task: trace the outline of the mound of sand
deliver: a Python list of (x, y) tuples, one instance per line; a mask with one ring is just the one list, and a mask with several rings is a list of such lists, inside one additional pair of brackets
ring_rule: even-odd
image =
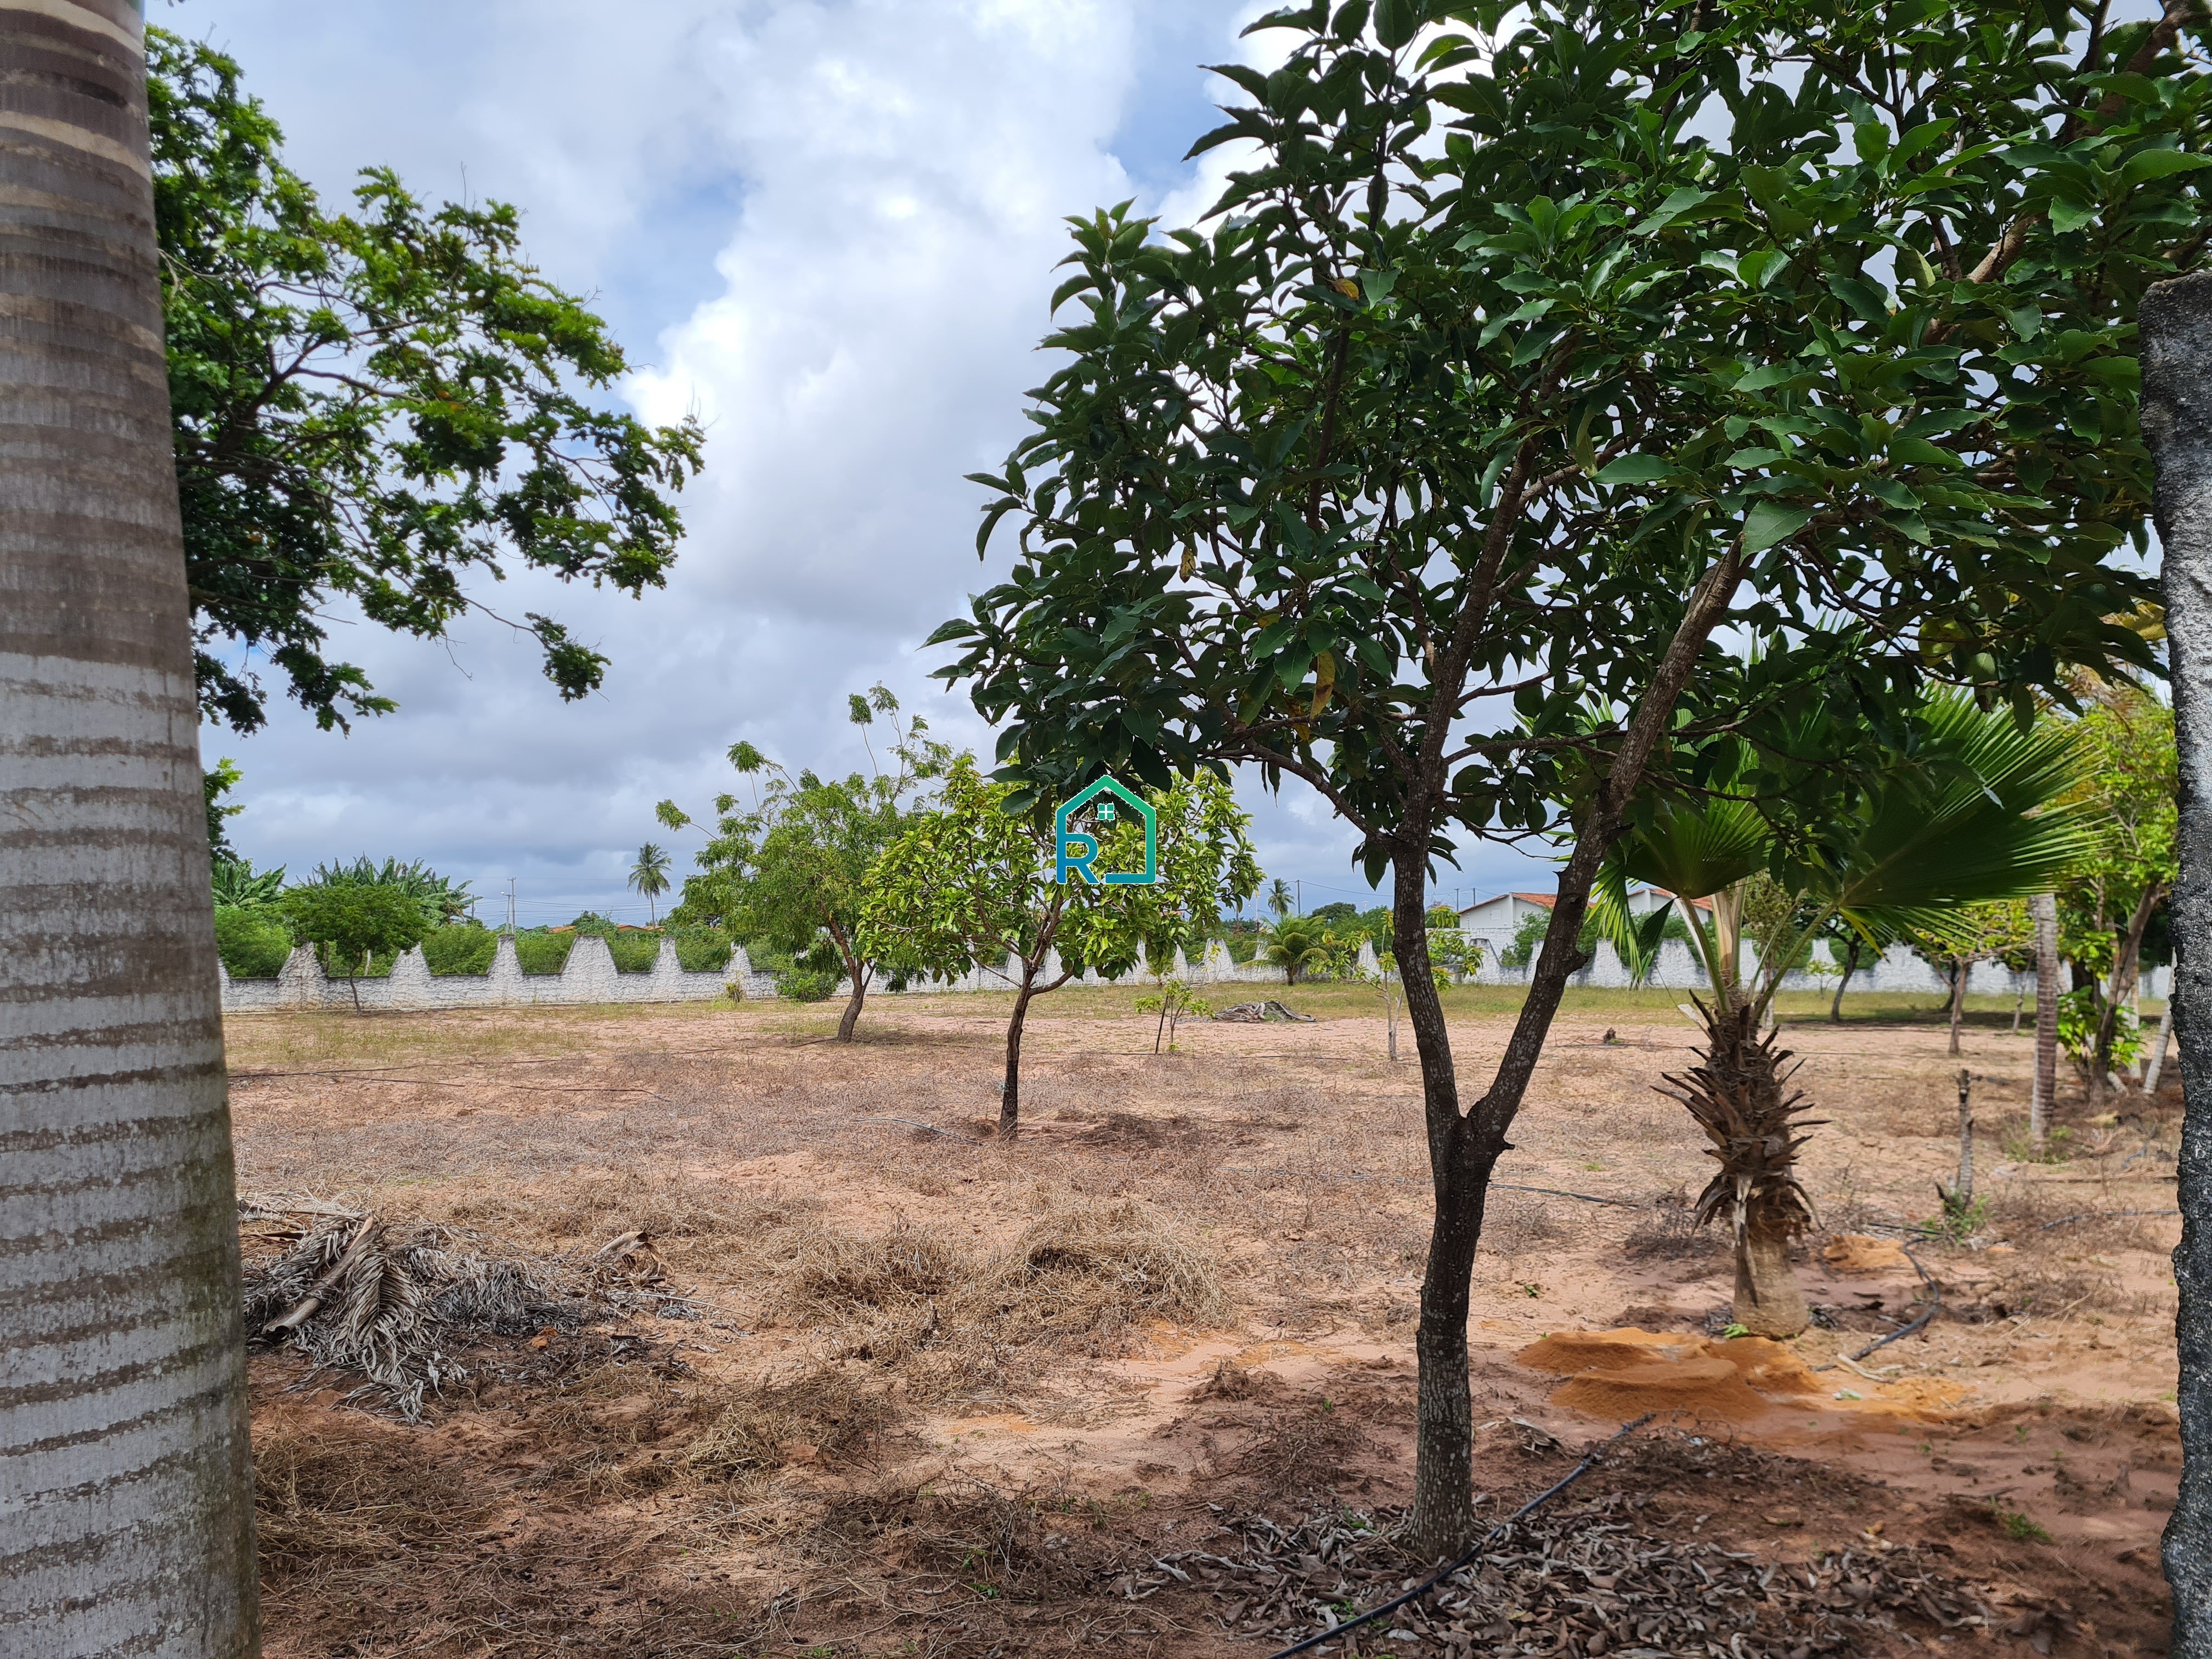
[(1901, 1245), (1895, 1241), (1878, 1239), (1867, 1235), (1846, 1233), (1836, 1236), (1822, 1250), (1822, 1257), (1832, 1270), (1844, 1273), (1869, 1274), (1896, 1272), (1911, 1273), (1911, 1265)]
[(1750, 1421), (1785, 1403), (1821, 1392), (1820, 1384), (1803, 1362), (1780, 1344), (1753, 1336), (1718, 1341), (1682, 1333), (1662, 1334), (1627, 1328), (1596, 1333), (1562, 1333), (1546, 1337), (1516, 1356), (1521, 1364), (1567, 1379), (1552, 1395), (1553, 1403), (1594, 1416), (1625, 1419), (1651, 1412), (1729, 1422)]

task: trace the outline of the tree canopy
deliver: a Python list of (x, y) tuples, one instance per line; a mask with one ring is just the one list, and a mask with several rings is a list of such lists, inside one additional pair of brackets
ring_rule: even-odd
[[(1249, 823), (1224, 781), (1208, 770), (1151, 794), (1156, 828), (1156, 881), (1150, 884), (1109, 885), (1054, 878), (1053, 834), (1036, 815), (1014, 809), (1012, 790), (984, 778), (972, 756), (962, 755), (947, 771), (939, 800), (890, 842), (869, 874), (860, 933), (862, 951), (911, 963), (916, 970), (951, 977), (985, 964), (1003, 972), (1016, 997), (1008, 1030), (1000, 1117), (1002, 1134), (1019, 1127), (1019, 1052), (1025, 1014), (1032, 998), (1058, 989), (1089, 967), (1119, 975), (1146, 951), (1156, 969), (1164, 969), (1175, 950), (1203, 949), (1225, 911), (1249, 899), (1261, 879), (1246, 831)], [(1079, 818), (1099, 843), (1101, 869), (1127, 869), (1141, 862), (1141, 828), (1127, 817), (1109, 823)]]
[[(909, 824), (918, 787), (941, 775), (952, 760), (949, 748), (928, 737), (927, 722), (917, 717), (900, 723), (896, 697), (880, 684), (849, 701), (849, 720), (865, 736), (879, 714), (889, 718), (890, 769), (824, 780), (809, 769), (793, 776), (746, 742), (728, 751), (732, 766), (755, 783), (750, 808), (727, 793), (715, 799), (716, 829), (696, 859), (700, 873), (687, 879), (672, 922), (720, 923), (741, 938), (787, 954), (823, 982), (823, 995), (843, 976), (851, 986), (838, 1040), (850, 1042), (872, 978), (885, 960), (880, 949), (860, 941), (860, 921), (872, 869), (887, 845)], [(687, 828), (693, 820), (671, 800), (656, 807), (659, 820), (672, 829)]]
[[(979, 546), (1011, 520), (1020, 542), (1011, 573), (935, 635), (1001, 737), (1002, 775), (1024, 803), (1111, 768), (1150, 779), (1229, 761), (1308, 781), (1356, 829), (1370, 880), (1394, 870), (1394, 939), (1420, 1055), (1438, 1209), (1422, 1313), (1423, 1408), (1413, 1531), (1421, 1550), (1449, 1553), (1468, 1531), (1465, 1296), (1486, 1188), (1570, 972), (1597, 869), (1612, 842), (1661, 804), (1752, 768), (1754, 793), (1850, 798), (1883, 754), (1921, 744), (1921, 684), (1934, 678), (2032, 714), (2034, 694), (2067, 695), (2063, 665), (2150, 672), (2149, 647), (2118, 619), (2152, 595), (2152, 580), (2117, 550), (2142, 538), (2151, 472), (2136, 425), (2135, 305), (2148, 283), (2203, 249), (2201, 27), (2180, 3), (2155, 24), (2120, 27), (2026, 0), (1692, 6), (1313, 0), (1256, 21), (1288, 36), (1281, 68), (1222, 67), (1244, 99), (1195, 149), (1241, 141), (1253, 150), (1200, 228), (1168, 232), (1117, 207), (1076, 222), (1054, 375), (1034, 393), (1033, 431), (992, 475)], [(1467, 836), (1573, 840), (1530, 993), (1487, 1091), (1464, 1114), (1421, 926), (1429, 871)], [(1771, 647), (1746, 657), (1712, 643), (1723, 626)]]
[[(345, 600), (380, 627), (437, 639), (466, 611), (488, 609), (465, 580), (528, 568), (636, 596), (664, 581), (682, 527), (672, 497), (699, 465), (703, 434), (695, 422), (653, 428), (601, 401), (629, 367), (604, 322), (523, 258), (519, 211), (505, 204), (427, 205), (386, 168), (364, 169), (349, 212), (331, 212), (282, 159), (279, 127), (240, 88), (238, 64), (212, 48), (150, 27), (146, 32), (154, 185), (176, 459), (201, 705), (206, 716), (247, 732), (264, 723), (268, 693), (251, 660), (264, 656), (324, 728), (393, 708), (359, 667), (327, 654), (329, 607)], [(513, 622), (540, 641), (546, 674), (567, 700), (600, 685), (608, 661), (552, 617), (532, 612)]]

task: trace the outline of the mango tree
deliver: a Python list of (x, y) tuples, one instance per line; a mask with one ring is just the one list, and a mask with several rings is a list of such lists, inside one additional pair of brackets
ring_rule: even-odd
[[(868, 873), (885, 848), (912, 819), (916, 791), (951, 763), (951, 750), (928, 737), (927, 722), (916, 716), (901, 724), (896, 696), (881, 684), (850, 699), (850, 721), (864, 732), (879, 714), (889, 718), (890, 768), (872, 764), (872, 773), (828, 780), (805, 769), (794, 777), (747, 742), (733, 745), (728, 755), (734, 768), (755, 783), (750, 809), (727, 792), (716, 798), (717, 830), (695, 859), (701, 873), (686, 879), (672, 923), (724, 926), (738, 938), (787, 953), (834, 986), (841, 975), (850, 986), (836, 1040), (851, 1042), (872, 981), (888, 964), (857, 937)], [(657, 805), (657, 819), (673, 830), (688, 828), (694, 821), (671, 799)]]
[[(918, 970), (949, 976), (988, 968), (1015, 992), (1006, 1039), (998, 1133), (1007, 1138), (1018, 1133), (1021, 1043), (1027, 1013), (1034, 998), (1059, 989), (1091, 966), (1111, 976), (1127, 970), (1146, 946), (1201, 950), (1223, 915), (1256, 892), (1261, 878), (1246, 833), (1249, 820), (1219, 776), (1204, 771), (1149, 795), (1156, 825), (1156, 882), (1142, 886), (1057, 879), (1053, 830), (1015, 802), (1015, 791), (984, 778), (971, 757), (963, 757), (949, 769), (937, 803), (890, 842), (868, 876), (859, 934), (861, 950), (915, 964)], [(1141, 861), (1142, 828), (1133, 817), (1091, 828), (1100, 844), (1099, 872), (1133, 872)]]
[[(1627, 9), (1592, 0), (1315, 2), (1255, 21), (1289, 38), (1279, 69), (1223, 68), (1246, 98), (1197, 149), (1237, 142), (1250, 150), (1201, 228), (1167, 232), (1118, 208), (1076, 222), (1053, 377), (1034, 394), (1033, 432), (992, 476), (980, 544), (1010, 518), (1021, 536), (1012, 571), (935, 636), (962, 652), (945, 671), (994, 723), (1018, 805), (1108, 768), (1164, 784), (1200, 763), (1240, 763), (1311, 786), (1353, 827), (1370, 881), (1392, 877), (1394, 942), (1421, 1064), (1436, 1209), (1422, 1300), (1413, 1542), (1453, 1553), (1474, 1528), (1466, 1317), (1486, 1190), (1570, 975), (1595, 875), (1639, 799), (1702, 787), (1743, 750), (1778, 756), (1811, 709), (1849, 710), (1872, 752), (1901, 739), (1929, 673), (2008, 699), (2058, 684), (2058, 661), (2148, 669), (2148, 645), (2110, 618), (2148, 596), (2149, 580), (2115, 551), (2142, 528), (2149, 477), (2133, 427), (2132, 304), (2160, 259), (2196, 236), (2195, 67), (2171, 52), (2182, 12), (2154, 29), (2093, 29), (2066, 11), (2014, 3)], [(1529, 994), (1486, 1086), (1464, 1104), (1424, 937), (1428, 880), (1464, 837), (1571, 841)], [(1711, 644), (1723, 626), (1777, 645), (1748, 662)]]

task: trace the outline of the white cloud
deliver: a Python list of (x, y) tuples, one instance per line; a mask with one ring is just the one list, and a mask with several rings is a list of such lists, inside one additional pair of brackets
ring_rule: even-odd
[[(1036, 352), (1068, 215), (1133, 195), (1187, 218), (1219, 183), (1221, 152), (1200, 172), (1173, 161), (1212, 118), (1194, 63), (1276, 50), (1267, 35), (1237, 45), (1251, 0), (667, 0), (619, 9), (570, 1), (302, 9), (267, 0), (197, 0), (156, 20), (232, 50), (288, 132), (292, 161), (331, 193), (362, 163), (389, 161), (420, 191), (518, 202), (532, 255), (559, 282), (593, 291), (642, 367), (626, 391), (651, 419), (697, 410), (708, 423), (708, 471), (684, 495), (687, 540), (667, 589), (639, 604), (525, 576), (485, 593), (503, 612), (550, 611), (614, 659), (605, 694), (565, 708), (538, 675), (533, 650), (489, 621), (471, 620), (447, 648), (351, 628), (340, 643), (403, 708), (339, 739), (288, 710), (252, 739), (210, 732), (206, 752), (237, 755), (247, 773), (237, 840), (257, 860), (304, 865), (356, 852), (423, 857), (488, 891), (516, 874), (532, 920), (620, 897), (621, 870), (666, 794), (697, 805), (729, 781), (722, 751), (740, 736), (798, 763), (845, 769), (863, 760), (842, 714), (845, 694), (884, 678), (945, 735), (980, 745), (986, 735), (967, 704), (930, 683), (920, 642), (1007, 562), (974, 557), (980, 491), (961, 475), (994, 467), (1022, 430), (1023, 392), (1049, 372)], [(1340, 825), (1286, 801), (1261, 804), (1261, 851), (1271, 870), (1354, 889)]]

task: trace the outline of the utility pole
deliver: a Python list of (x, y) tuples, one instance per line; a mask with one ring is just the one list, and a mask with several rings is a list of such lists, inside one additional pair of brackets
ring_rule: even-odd
[(1296, 908), (1297, 915), (1304, 915), (1302, 890), (1303, 887), (1302, 878), (1295, 878), (1296, 899)]
[(508, 891), (506, 896), (507, 913), (507, 932), (511, 934), (517, 933), (517, 907), (516, 882), (514, 878), (508, 877)]

